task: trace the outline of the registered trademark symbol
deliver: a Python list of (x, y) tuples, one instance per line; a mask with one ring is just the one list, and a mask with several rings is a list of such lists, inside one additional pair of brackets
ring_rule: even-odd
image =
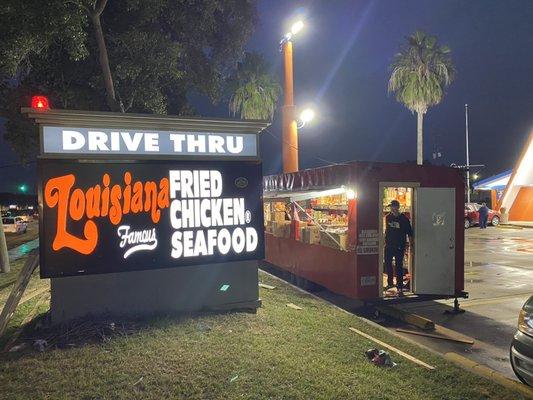
[(251, 221), (251, 212), (248, 210), (246, 210), (245, 215), (245, 221), (246, 223), (250, 223)]

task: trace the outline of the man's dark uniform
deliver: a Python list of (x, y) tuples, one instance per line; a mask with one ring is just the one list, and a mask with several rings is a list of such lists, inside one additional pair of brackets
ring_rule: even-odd
[(387, 215), (386, 220), (385, 249), (385, 263), (388, 276), (388, 286), (393, 286), (393, 273), (392, 260), (395, 259), (397, 283), (398, 290), (403, 290), (403, 261), (406, 244), (406, 235), (412, 238), (413, 234), (412, 228), (409, 220), (402, 212), (396, 217), (392, 212)]

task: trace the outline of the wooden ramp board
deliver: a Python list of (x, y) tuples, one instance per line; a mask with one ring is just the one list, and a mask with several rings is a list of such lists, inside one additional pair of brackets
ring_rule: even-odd
[(30, 252), (24, 265), (19, 274), (11, 292), (0, 314), (0, 337), (2, 336), (21, 299), (30, 279), (32, 274), (38, 265), (39, 263), (39, 254), (37, 250)]
[(376, 309), (382, 313), (403, 321), (407, 323), (417, 327), (423, 330), (429, 331), (435, 329), (435, 323), (432, 321), (416, 314), (411, 313), (407, 311), (390, 306), (377, 306)]
[(414, 331), (400, 328), (397, 328), (396, 331), (398, 332), (410, 334), (420, 336), (427, 337), (444, 340), (473, 345), (474, 344), (474, 340), (470, 340), (445, 336), (434, 334), (423, 332)]
[(350, 330), (376, 343), (381, 346), (390, 350), (396, 353), (412, 362), (417, 364), (429, 370), (435, 370), (435, 367), (424, 362), (398, 349), (367, 334), (355, 328), (349, 327)]

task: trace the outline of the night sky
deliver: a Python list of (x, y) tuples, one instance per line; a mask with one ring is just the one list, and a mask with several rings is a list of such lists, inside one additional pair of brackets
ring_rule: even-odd
[[(300, 131), (300, 169), (350, 160), (373, 160), (399, 162), (416, 159), (416, 117), (387, 93), (389, 66), (396, 51), (407, 35), (419, 29), (439, 37), (441, 43), (451, 47), (457, 74), (442, 103), (430, 109), (425, 118), (424, 133), (425, 137), (424, 156), (431, 160), (433, 151), (440, 151), (443, 157), (431, 161), (440, 164), (465, 164), (464, 105), (468, 102), (471, 146), (470, 151), (471, 164), (486, 164), (480, 171), (481, 178), (512, 168), (533, 125), (533, 1), (451, 0), (300, 1), (264, 0), (259, 3), (259, 24), (248, 44), (248, 50), (260, 52), (270, 61), (273, 71), (281, 77), (281, 56), (278, 43), (291, 24), (292, 17), (302, 15), (307, 25), (294, 40), (295, 94), (298, 108), (313, 103), (317, 113), (315, 121)], [(268, 133), (263, 133), (264, 174), (281, 172), (280, 114), (278, 110)], [(35, 180), (35, 163), (26, 168), (16, 167), (0, 168), (0, 191), (14, 191), (23, 182), (31, 185)], [(190, 96), (200, 115), (227, 117), (227, 104), (214, 106), (198, 96)], [(5, 142), (0, 141), (0, 167), (19, 161)]]

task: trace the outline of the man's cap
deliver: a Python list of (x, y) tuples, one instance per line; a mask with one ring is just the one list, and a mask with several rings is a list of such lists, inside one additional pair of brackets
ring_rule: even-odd
[(400, 203), (396, 200), (392, 200), (389, 205), (389, 207), (400, 207)]

